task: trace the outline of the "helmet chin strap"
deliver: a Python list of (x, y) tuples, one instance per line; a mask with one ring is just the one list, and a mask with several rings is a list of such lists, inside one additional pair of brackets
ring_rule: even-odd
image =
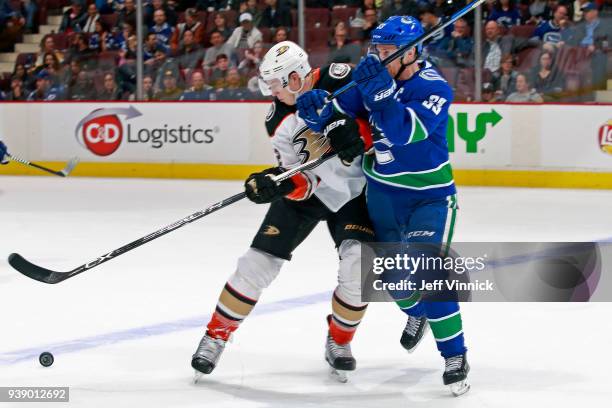
[(415, 51), (415, 56), (412, 61), (407, 64), (403, 62), (405, 54), (402, 57), (400, 61), (401, 66), (400, 67), (399, 71), (397, 73), (394, 77), (395, 80), (399, 80), (399, 78), (406, 68), (416, 62), (419, 56), (418, 51)]
[(302, 90), (303, 90), (306, 83), (307, 78), (311, 75), (313, 71), (312, 70), (302, 79), (301, 80), (301, 84), (300, 88), (296, 91), (291, 90), (291, 89), (288, 85), (287, 90), (292, 94), (297, 95), (301, 94)]

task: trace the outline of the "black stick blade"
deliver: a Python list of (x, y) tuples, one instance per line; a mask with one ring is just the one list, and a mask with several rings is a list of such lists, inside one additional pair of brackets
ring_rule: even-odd
[(8, 258), (8, 263), (15, 269), (24, 275), (32, 279), (49, 284), (54, 284), (64, 280), (63, 273), (59, 273), (38, 266), (28, 261), (20, 255), (16, 253), (11, 253)]

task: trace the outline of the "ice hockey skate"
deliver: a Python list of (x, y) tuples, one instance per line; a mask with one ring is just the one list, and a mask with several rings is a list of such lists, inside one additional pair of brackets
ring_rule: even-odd
[(220, 339), (216, 339), (209, 336), (205, 335), (200, 342), (196, 352), (193, 354), (191, 364), (195, 370), (194, 383), (197, 383), (200, 378), (205, 374), (209, 374), (214, 370), (225, 347), (226, 341)]
[(346, 383), (348, 379), (347, 373), (356, 369), (356, 361), (352, 355), (351, 348), (349, 343), (341, 345), (335, 342), (333, 338), (328, 333), (326, 344), (325, 358), (330, 366), (329, 376), (342, 383)]
[(400, 341), (401, 345), (410, 353), (414, 351), (428, 330), (429, 326), (426, 317), (417, 317), (409, 316), (405, 327), (402, 333)]
[(445, 359), (445, 371), (443, 375), (443, 380), (444, 384), (449, 386), (451, 393), (455, 396), (459, 396), (466, 393), (470, 388), (467, 378), (470, 368), (466, 358), (466, 354), (455, 356)]

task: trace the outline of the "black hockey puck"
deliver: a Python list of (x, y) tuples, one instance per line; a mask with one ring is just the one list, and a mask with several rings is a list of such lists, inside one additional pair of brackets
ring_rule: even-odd
[(45, 367), (48, 367), (52, 365), (54, 361), (54, 356), (49, 352), (44, 352), (40, 354), (39, 359), (40, 364)]

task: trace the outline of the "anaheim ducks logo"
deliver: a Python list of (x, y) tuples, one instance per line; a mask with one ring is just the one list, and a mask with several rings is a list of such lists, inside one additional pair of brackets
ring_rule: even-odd
[(277, 57), (283, 54), (287, 51), (289, 50), (289, 46), (285, 45), (280, 47), (276, 50), (276, 55)]
[(302, 163), (319, 158), (327, 152), (331, 151), (331, 147), (327, 138), (323, 134), (314, 132), (307, 127), (304, 127), (299, 130), (293, 139), (294, 148)]
[(278, 235), (280, 234), (280, 230), (276, 227), (272, 225), (267, 225), (262, 233), (262, 234), (271, 236)]

